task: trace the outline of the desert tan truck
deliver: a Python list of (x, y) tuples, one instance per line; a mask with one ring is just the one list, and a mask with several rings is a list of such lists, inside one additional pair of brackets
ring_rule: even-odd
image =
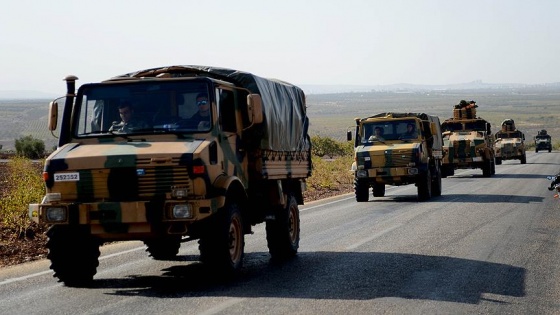
[(513, 160), (515, 159), (520, 160), (520, 164), (526, 164), (526, 158), (525, 137), (523, 133), (516, 129), (514, 119), (505, 119), (502, 123), (501, 128), (502, 129), (495, 134), (495, 142), (494, 146), (496, 157), (496, 165), (500, 165), (505, 160)]
[(371, 188), (374, 197), (384, 197), (386, 185), (400, 185), (413, 184), (417, 186), (418, 200), (426, 200), (442, 194), (441, 179), (442, 141), (439, 118), (422, 113), (382, 113), (376, 115), (355, 120), (356, 124), (355, 130), (348, 130), (347, 135), (348, 142), (352, 140), (352, 133), (354, 133), (355, 161), (351, 167), (354, 174), (354, 186), (356, 201), (361, 202), (368, 202)]
[(453, 176), (456, 169), (482, 169), (483, 176), (489, 177), (495, 173), (495, 168), (494, 137), (491, 131), (491, 124), (485, 120), (476, 116), (476, 106), (474, 101), (468, 102), (463, 100), (453, 108), (453, 117), (445, 120), (442, 124), (443, 138), (444, 143), (443, 150), (443, 177)]
[[(139, 71), (118, 76), (99, 83), (84, 84), (75, 92), (75, 77), (67, 76), (67, 93), (61, 115), (58, 148), (46, 159), (43, 175), (47, 191), (41, 203), (28, 206), (31, 220), (52, 225), (48, 231), (48, 257), (55, 277), (69, 286), (84, 286), (92, 282), (98, 265), (99, 247), (103, 242), (114, 241), (139, 240), (144, 242), (150, 255), (157, 260), (175, 259), (183, 241), (199, 240), (200, 260), (218, 272), (231, 275), (242, 267), (244, 252), (244, 235), (252, 233), (252, 226), (265, 222), (268, 247), (272, 258), (286, 258), (297, 254), (300, 236), (299, 207), (302, 203), (306, 179), (311, 175), (311, 150), (304, 94), (301, 89), (291, 84), (229, 69), (197, 66), (172, 66)], [(49, 129), (56, 130), (58, 118), (58, 102), (50, 103)]]

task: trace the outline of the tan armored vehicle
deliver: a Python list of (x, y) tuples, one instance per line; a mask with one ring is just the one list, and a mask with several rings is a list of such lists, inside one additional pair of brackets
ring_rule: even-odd
[(475, 101), (467, 102), (463, 100), (453, 109), (453, 118), (447, 119), (442, 123), (443, 139), (444, 143), (443, 150), (443, 176), (453, 176), (456, 169), (463, 169), (480, 168), (483, 172), (483, 176), (488, 177), (495, 173), (495, 155), (493, 147), (494, 138), (491, 132), (491, 124), (485, 120), (476, 116), (476, 105)]
[(495, 134), (495, 144), (496, 164), (501, 165), (503, 160), (511, 160), (515, 159), (520, 160), (521, 164), (526, 164), (526, 151), (524, 142), (525, 138), (524, 134), (520, 131), (516, 129), (515, 124), (513, 119), (507, 119), (502, 122), (501, 130)]
[[(269, 252), (274, 259), (295, 256), (299, 246), (300, 233), (298, 205), (302, 204), (306, 177), (311, 175), (311, 151), (304, 93), (300, 88), (281, 81), (266, 79), (247, 73), (229, 69), (195, 66), (173, 66), (145, 70), (118, 76), (102, 82), (82, 85), (75, 93), (75, 77), (66, 77), (68, 91), (62, 113), (58, 149), (46, 159), (44, 171), (46, 194), (41, 203), (29, 205), (29, 215), (34, 221), (53, 225), (48, 232), (48, 254), (55, 277), (69, 286), (84, 286), (92, 280), (98, 266), (99, 246), (108, 241), (139, 240), (144, 242), (150, 255), (157, 260), (175, 259), (182, 241), (199, 240), (200, 260), (216, 269), (217, 273), (231, 274), (241, 269), (244, 253), (244, 234), (252, 234), (252, 226), (265, 221)], [(54, 131), (57, 126), (57, 102), (50, 104), (49, 128)]]
[[(400, 185), (413, 184), (417, 185), (418, 199), (424, 200), (441, 195), (441, 174), (442, 142), (439, 118), (422, 113), (383, 113), (369, 117), (356, 119), (355, 136), (355, 161), (351, 168), (355, 175), (354, 184), (355, 195), (358, 202), (368, 202), (371, 188), (372, 188), (374, 197), (383, 197), (385, 193), (385, 185)], [(352, 141), (352, 131), (347, 131), (347, 139)]]
[(535, 152), (538, 153), (540, 149), (541, 150), (546, 150), (550, 153), (552, 150), (552, 146), (551, 137), (545, 129), (541, 129), (538, 133), (534, 138), (535, 144)]

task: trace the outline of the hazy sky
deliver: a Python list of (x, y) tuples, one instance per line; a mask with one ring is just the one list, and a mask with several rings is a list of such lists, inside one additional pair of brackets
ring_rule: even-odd
[(443, 0), (286, 0), (278, 1), (256, 0), (221, 0), (207, 1), (175, 0), (144, 1), (140, 0), (52, 1), (0, 0), (0, 90), (32, 90), (60, 94), (66, 90), (62, 78), (71, 73), (80, 78), (78, 84), (99, 81), (120, 74), (142, 69), (168, 65), (210, 65), (248, 71), (260, 76), (279, 79), (296, 84), (365, 85), (405, 83), (420, 84), (452, 84), (481, 80), (488, 83), (537, 83), (560, 82), (560, 0), (471, 0), (467, 1)]

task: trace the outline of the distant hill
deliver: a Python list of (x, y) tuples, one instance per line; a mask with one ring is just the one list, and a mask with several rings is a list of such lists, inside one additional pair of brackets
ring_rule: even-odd
[(452, 90), (478, 90), (501, 89), (537, 88), (560, 88), (560, 82), (541, 84), (504, 83), (486, 83), (479, 80), (465, 83), (444, 85), (422, 85), (402, 83), (401, 84), (381, 85), (312, 85), (302, 84), (298, 86), (304, 90), (306, 94), (323, 94), (340, 93), (363, 92), (412, 92)]
[(51, 93), (43, 92), (39, 91), (25, 90), (0, 90), (0, 98), (5, 100), (10, 99), (54, 99), (63, 95), (58, 95)]

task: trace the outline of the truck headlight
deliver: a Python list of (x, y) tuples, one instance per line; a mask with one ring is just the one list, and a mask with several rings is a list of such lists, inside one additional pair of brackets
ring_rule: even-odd
[(173, 206), (173, 208), (172, 213), (174, 218), (181, 219), (192, 218), (193, 214), (192, 204), (177, 204)]
[(418, 169), (416, 168), (409, 168), (408, 170), (408, 174), (411, 175), (417, 175), (418, 173)]
[(359, 170), (356, 172), (356, 176), (359, 177), (367, 177), (367, 171), (365, 170)]
[(62, 222), (67, 221), (67, 209), (64, 207), (47, 207), (46, 206), (45, 211), (46, 218), (48, 222)]

